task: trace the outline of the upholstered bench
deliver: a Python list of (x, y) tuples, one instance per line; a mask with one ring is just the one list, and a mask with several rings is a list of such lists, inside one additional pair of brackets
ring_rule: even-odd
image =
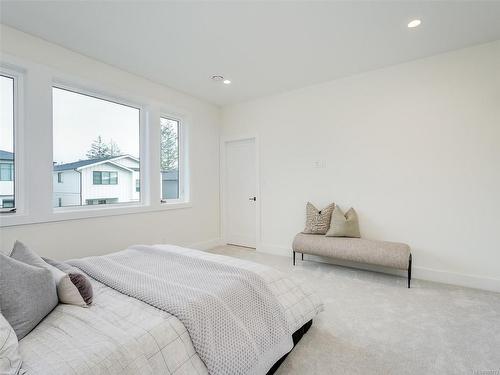
[(302, 253), (302, 261), (304, 254), (308, 254), (329, 257), (344, 260), (382, 266), (408, 271), (408, 288), (410, 288), (411, 277), (412, 259), (410, 247), (406, 244), (400, 243), (377, 241), (358, 238), (332, 237), (316, 234), (308, 234), (300, 233), (295, 236), (292, 247), (293, 251), (293, 265), (295, 265), (295, 252)]

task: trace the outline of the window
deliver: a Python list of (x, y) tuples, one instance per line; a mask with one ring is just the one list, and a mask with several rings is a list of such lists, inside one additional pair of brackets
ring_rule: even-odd
[[(114, 87), (96, 77), (85, 79), (48, 67), (44, 68), (34, 61), (6, 56), (0, 67), (0, 227), (128, 214), (161, 210), (175, 210), (190, 207), (189, 160), (189, 113), (171, 112), (159, 102), (137, 93), (129, 98), (122, 93), (113, 94)], [(82, 85), (95, 85), (99, 90), (85, 90)], [(160, 168), (160, 126), (162, 135)], [(70, 80), (81, 83), (72, 86)]]
[(112, 185), (117, 185), (118, 183), (118, 173), (116, 172), (109, 172), (109, 184)]
[(93, 171), (93, 184), (96, 185), (117, 185), (118, 183), (118, 172), (97, 171)]
[(136, 194), (136, 180), (140, 174), (140, 109), (131, 106), (58, 87), (53, 87), (53, 137), (54, 173), (58, 173), (57, 179), (59, 183), (59, 173), (64, 172), (64, 185), (54, 184), (53, 191), (55, 206), (60, 202), (57, 198), (62, 197), (62, 207), (70, 206), (140, 202), (140, 194)]
[(161, 195), (161, 201), (166, 202), (169, 200), (176, 200), (180, 199), (181, 186), (179, 176), (180, 176), (179, 169), (181, 163), (179, 162), (180, 152), (179, 134), (180, 128), (180, 122), (174, 119), (161, 117), (160, 122), (160, 151)]
[(13, 181), (13, 164), (11, 163), (0, 163), (0, 181)]
[(101, 185), (102, 183), (102, 173), (100, 172), (93, 172), (93, 184), (96, 185)]
[(3, 199), (3, 208), (14, 208), (14, 200), (12, 199)]
[(15, 207), (15, 175), (14, 130), (14, 112), (15, 82), (14, 78), (6, 75), (0, 75), (0, 210), (7, 209), (11, 212)]

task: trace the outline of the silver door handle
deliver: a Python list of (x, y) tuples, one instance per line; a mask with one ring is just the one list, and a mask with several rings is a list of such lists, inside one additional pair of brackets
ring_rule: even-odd
[(249, 200), (252, 201), (256, 201), (256, 197), (254, 196), (255, 197), (250, 197)]

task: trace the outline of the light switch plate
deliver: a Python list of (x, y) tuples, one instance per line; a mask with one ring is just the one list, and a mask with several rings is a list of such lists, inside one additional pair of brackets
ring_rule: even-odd
[(313, 163), (313, 167), (316, 168), (326, 168), (326, 160), (315, 160)]

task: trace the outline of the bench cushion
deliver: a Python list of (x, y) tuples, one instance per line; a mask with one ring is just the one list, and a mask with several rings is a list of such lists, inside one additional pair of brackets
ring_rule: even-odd
[(410, 249), (408, 245), (401, 243), (378, 241), (356, 238), (327, 237), (323, 235), (298, 233), (293, 242), (292, 248), (296, 252), (329, 257), (356, 262), (372, 264), (400, 269), (407, 270), (409, 261)]

